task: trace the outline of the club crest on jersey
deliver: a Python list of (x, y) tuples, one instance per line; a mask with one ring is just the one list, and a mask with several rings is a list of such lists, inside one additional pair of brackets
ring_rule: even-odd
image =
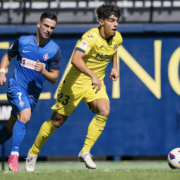
[(23, 107), (24, 106), (24, 102), (22, 101), (20, 101), (19, 104), (19, 106)]
[(49, 57), (47, 53), (43, 56), (44, 61), (46, 61)]
[(115, 44), (113, 48), (113, 50), (116, 50), (117, 48), (117, 44)]
[(58, 103), (56, 104), (56, 108), (60, 109), (58, 108), (60, 108), (60, 104)]

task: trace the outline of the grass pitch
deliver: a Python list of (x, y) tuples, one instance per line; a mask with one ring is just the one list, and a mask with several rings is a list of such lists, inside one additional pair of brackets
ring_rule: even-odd
[(168, 166), (166, 161), (132, 161), (134, 162), (126, 161), (122, 161), (120, 162), (96, 162), (97, 166), (97, 170), (92, 170), (86, 169), (84, 163), (74, 162), (38, 162), (36, 165), (36, 171), (32, 173), (25, 172), (24, 167), (24, 163), (20, 163), (20, 172), (9, 172), (7, 163), (5, 166), (5, 171), (0, 171), (0, 180), (40, 180), (98, 180), (180, 180), (180, 170), (171, 170)]

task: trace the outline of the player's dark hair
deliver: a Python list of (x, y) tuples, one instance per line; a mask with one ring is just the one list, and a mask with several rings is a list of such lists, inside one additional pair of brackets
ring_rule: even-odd
[(99, 7), (98, 8), (96, 12), (97, 12), (98, 18), (99, 19), (107, 19), (112, 15), (113, 15), (119, 19), (121, 15), (121, 9), (117, 6), (113, 4), (104, 4)]
[(43, 13), (42, 14), (40, 18), (41, 23), (43, 20), (43, 19), (48, 18), (57, 22), (57, 16), (52, 12), (48, 11)]

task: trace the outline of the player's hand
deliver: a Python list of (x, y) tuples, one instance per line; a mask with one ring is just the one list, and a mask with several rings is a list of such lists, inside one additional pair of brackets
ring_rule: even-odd
[(0, 72), (0, 86), (4, 86), (6, 82), (5, 72), (4, 74), (4, 72)]
[(118, 78), (119, 77), (119, 73), (117, 69), (113, 68), (112, 67), (109, 78), (108, 79), (108, 80), (113, 79), (111, 80), (116, 81)]
[(34, 67), (37, 72), (42, 73), (44, 69), (44, 67), (42, 63), (38, 60), (37, 61)]
[(100, 90), (102, 85), (101, 82), (97, 76), (96, 75), (92, 77), (92, 81), (93, 89), (97, 88), (96, 89), (96, 92), (94, 93), (96, 93)]

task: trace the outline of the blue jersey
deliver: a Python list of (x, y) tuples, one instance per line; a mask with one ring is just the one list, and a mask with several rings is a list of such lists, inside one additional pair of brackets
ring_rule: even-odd
[(16, 85), (21, 87), (24, 90), (30, 95), (34, 97), (37, 100), (42, 90), (45, 79), (45, 78), (42, 74), (37, 72), (34, 68), (35, 65), (38, 59), (41, 63), (42, 63), (46, 70), (49, 71), (49, 69), (59, 70), (60, 66), (61, 52), (59, 47), (51, 38), (48, 42), (48, 43), (42, 46), (38, 46), (34, 35), (31, 35), (27, 36), (22, 36), (13, 43), (8, 51), (8, 55), (11, 57), (15, 57), (17, 54), (17, 59), (16, 66), (14, 71), (13, 78), (10, 79), (10, 84)]

